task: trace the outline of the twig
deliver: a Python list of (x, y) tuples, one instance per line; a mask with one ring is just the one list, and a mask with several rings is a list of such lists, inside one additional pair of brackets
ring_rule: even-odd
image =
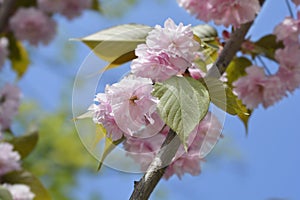
[(6, 26), (7, 26), (10, 15), (12, 12), (14, 8), (16, 1), (17, 0), (4, 0), (1, 6), (0, 11), (0, 33), (3, 33), (5, 30)]

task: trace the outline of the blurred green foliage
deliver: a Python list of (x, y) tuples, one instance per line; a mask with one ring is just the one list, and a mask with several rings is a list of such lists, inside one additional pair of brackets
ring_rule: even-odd
[(20, 128), (27, 127), (31, 124), (29, 127), (38, 124), (39, 136), (39, 141), (34, 151), (24, 160), (24, 167), (40, 178), (49, 191), (53, 199), (65, 200), (72, 199), (70, 191), (72, 189), (76, 186), (76, 176), (83, 170), (92, 173), (96, 172), (97, 163), (85, 149), (81, 143), (77, 133), (69, 111), (64, 106), (56, 111), (57, 112), (49, 113), (42, 111), (35, 103), (23, 103), (20, 108), (20, 113), (18, 116), (18, 120)]

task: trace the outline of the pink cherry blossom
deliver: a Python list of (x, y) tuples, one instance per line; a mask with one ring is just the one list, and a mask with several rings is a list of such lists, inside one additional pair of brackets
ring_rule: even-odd
[(283, 41), (284, 45), (284, 49), (277, 49), (275, 53), (275, 58), (278, 62), (280, 66), (278, 71), (276, 74), (280, 79), (282, 83), (284, 88), (290, 92), (292, 92), (300, 86), (300, 57), (299, 59), (300, 51), (300, 25), (299, 12), (298, 15), (298, 19), (294, 19), (290, 17), (285, 18), (283, 22), (276, 26), (273, 33), (277, 36), (277, 41)]
[(11, 30), (13, 31), (17, 39), (22, 40), (26, 40), (31, 44), (36, 46), (38, 43), (42, 42), (43, 44), (47, 44), (54, 38), (56, 31), (56, 25), (55, 21), (41, 11), (35, 8), (31, 7), (32, 8), (21, 8), (17, 10), (17, 11), (12, 17), (9, 22)]
[(188, 70), (191, 77), (197, 80), (204, 77), (206, 74), (206, 73), (201, 70), (201, 69), (196, 66), (191, 66), (193, 67), (189, 67)]
[(166, 137), (166, 135), (162, 134), (157, 134), (153, 136), (148, 138), (142, 138), (128, 137), (125, 143), (124, 144), (124, 148), (127, 152), (127, 155), (134, 159), (135, 162), (139, 164), (142, 171), (146, 171), (151, 163), (155, 157), (161, 146)]
[(112, 138), (113, 142), (122, 138), (124, 134), (122, 130), (118, 127), (115, 121), (111, 106), (107, 99), (106, 94), (100, 93), (98, 94), (97, 94), (94, 100), (96, 104), (91, 105), (89, 109), (93, 114), (93, 119), (95, 123), (101, 124), (105, 127), (107, 134), (108, 137)]
[(253, 109), (257, 107), (261, 102), (265, 109), (266, 108), (272, 105), (276, 102), (283, 98), (286, 94), (284, 83), (280, 79), (277, 75), (266, 76), (262, 67), (252, 66), (246, 69), (247, 75), (238, 79), (238, 80), (233, 83), (234, 88), (235, 87), (234, 91), (242, 101), (249, 109)]
[(69, 19), (72, 19), (76, 17), (81, 15), (83, 11), (84, 10), (91, 7), (91, 0), (45, 0), (38, 0), (38, 4), (41, 9), (46, 12), (53, 13), (59, 13), (63, 15)]
[(263, 87), (266, 77), (263, 69), (259, 67), (255, 66), (251, 66), (246, 69), (247, 75), (238, 79), (238, 80), (233, 83), (234, 88), (235, 87), (234, 91), (242, 101), (247, 107), (247, 108), (252, 109), (256, 108), (263, 100)]
[(158, 133), (164, 125), (164, 123), (158, 115), (156, 111), (157, 107), (158, 99), (152, 96), (151, 93), (153, 89), (152, 83), (151, 79), (138, 77), (131, 75), (126, 77), (119, 82), (111, 85), (107, 91), (108, 99), (111, 101), (112, 111), (114, 114), (117, 125), (126, 133), (133, 136), (142, 137), (147, 137), (154, 134)]
[(19, 88), (15, 86), (10, 84), (6, 84), (0, 91), (0, 100), (1, 98), (0, 105), (0, 128), (1, 130), (5, 130), (8, 129), (12, 121), (13, 117), (17, 114), (20, 102), (21, 94)]
[(5, 38), (0, 38), (0, 70), (1, 68), (4, 64), (5, 60), (7, 57), (9, 53), (7, 48), (8, 42), (9, 41)]
[(20, 156), (18, 152), (14, 151), (13, 152), (13, 147), (11, 144), (2, 142), (0, 144), (0, 153), (1, 151), (0, 158), (0, 176), (4, 175), (5, 174), (16, 170), (20, 170), (21, 168), (19, 161), (20, 161)]
[(150, 78), (154, 81), (162, 81), (167, 79), (174, 75), (182, 73), (190, 66), (195, 57), (196, 52), (199, 48), (199, 44), (193, 38), (193, 32), (190, 25), (185, 26), (181, 23), (177, 26), (170, 18), (165, 21), (164, 27), (157, 25), (148, 35), (146, 39), (146, 44), (142, 44), (138, 46), (135, 52), (138, 58), (132, 61), (131, 68), (132, 73), (136, 75), (141, 77)]
[(264, 84), (263, 100), (262, 103), (263, 107), (266, 108), (272, 105), (280, 100), (284, 97), (286, 96), (286, 91), (284, 85), (285, 85), (280, 79), (278, 76), (269, 76), (266, 80)]
[(154, 29), (148, 35), (146, 39), (146, 43), (149, 48), (157, 50), (164, 50), (168, 52), (172, 55), (177, 56), (183, 58), (189, 62), (193, 60), (195, 56), (195, 52), (199, 49), (200, 45), (193, 38), (193, 31), (190, 25), (185, 26), (181, 23), (177, 26), (172, 19), (168, 18), (165, 22), (163, 27), (156, 25)]
[(222, 126), (216, 116), (215, 116), (209, 111), (205, 117), (193, 131), (189, 136), (188, 142), (189, 144), (188, 151), (186, 152), (184, 151), (183, 146), (180, 147), (172, 163), (168, 167), (164, 175), (164, 179), (169, 179), (172, 175), (176, 174), (180, 179), (186, 172), (194, 176), (198, 175), (201, 172), (200, 163), (203, 159), (212, 149), (217, 142), (220, 136), (222, 130)]
[(195, 15), (199, 19), (207, 22), (213, 20), (217, 24), (226, 26), (233, 25), (234, 27), (238, 27), (242, 24), (246, 23), (253, 20), (260, 9), (260, 5), (258, 0), (252, 0), (248, 1), (240, 0), (178, 0), (179, 5), (186, 9), (190, 14)]
[(183, 73), (190, 64), (183, 59), (179, 57), (174, 57), (170, 56), (168, 52), (164, 51), (158, 51), (150, 49), (146, 44), (140, 44), (135, 51), (138, 58), (133, 60), (131, 66), (131, 72), (137, 76), (148, 78), (150, 78), (154, 81), (162, 81), (167, 79), (174, 75), (176, 75), (179, 73)]
[(161, 130), (164, 125), (164, 123), (156, 111), (156, 108), (158, 100), (151, 95), (152, 89), (152, 81), (146, 78), (136, 77), (131, 75), (121, 80), (120, 82), (106, 87), (105, 93), (96, 94), (95, 103), (88, 109), (93, 112), (93, 119), (95, 123), (101, 123), (106, 128), (108, 135), (114, 140), (120, 139), (123, 135), (127, 136), (129, 135), (139, 137), (148, 137), (157, 133)]
[(35, 196), (35, 194), (31, 192), (29, 186), (22, 184), (13, 184), (15, 185), (7, 184), (2, 184), (4, 185), (0, 185), (1, 186), (8, 190), (11, 193), (13, 200), (33, 200)]
[(293, 45), (296, 43), (300, 44), (299, 43), (300, 25), (300, 20), (299, 18), (296, 20), (290, 17), (288, 17), (284, 19), (283, 22), (276, 26), (273, 32), (276, 36), (278, 41), (282, 40), (285, 45), (286, 46)]

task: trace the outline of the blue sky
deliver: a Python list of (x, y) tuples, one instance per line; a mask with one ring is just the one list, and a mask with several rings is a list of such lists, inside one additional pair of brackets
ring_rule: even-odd
[[(300, 157), (298, 153), (300, 149), (300, 134), (299, 127), (300, 119), (299, 115), (300, 89), (274, 106), (266, 110), (261, 108), (254, 111), (249, 123), (249, 134), (246, 138), (243, 125), (238, 119), (230, 116), (226, 118), (224, 133), (225, 138), (218, 143), (216, 149), (207, 158), (207, 162), (203, 165), (201, 175), (194, 177), (187, 175), (180, 180), (175, 176), (168, 181), (163, 180), (159, 183), (158, 189), (150, 199), (171, 199), (175, 200), (188, 199), (214, 200), (225, 199), (264, 200), (274, 198), (293, 200), (300, 199)], [(38, 99), (44, 107), (50, 110), (55, 109), (60, 99), (60, 93), (67, 90), (71, 91), (70, 80), (74, 79), (77, 71), (89, 52), (88, 48), (82, 44), (75, 42), (65, 43), (75, 48), (73, 58), (69, 61), (65, 61), (60, 55), (61, 43), (70, 38), (82, 37), (114, 25), (134, 22), (153, 26), (157, 24), (162, 24), (169, 16), (177, 23), (191, 24), (195, 25), (202, 23), (189, 15), (172, 0), (156, 1), (147, 1), (143, 0), (132, 8), (123, 18), (115, 19), (108, 19), (91, 12), (85, 13), (81, 18), (74, 20), (70, 23), (58, 17), (59, 21), (59, 36), (49, 47), (31, 48), (32, 54), (43, 57), (34, 59), (33, 65), (20, 84), (24, 92), (25, 97)], [(83, 175), (78, 176), (79, 187), (73, 194), (80, 199), (85, 200), (88, 193), (99, 192), (103, 199), (127, 199), (133, 188), (133, 180), (138, 180), (141, 174), (129, 174), (105, 168), (102, 173), (93, 176)], [(268, 1), (255, 23), (255, 28), (251, 29), (250, 34), (254, 40), (273, 31), (273, 27), (289, 14), (284, 0)], [(119, 79), (117, 75), (108, 79), (110, 81)], [(46, 76), (39, 76), (46, 73)]]

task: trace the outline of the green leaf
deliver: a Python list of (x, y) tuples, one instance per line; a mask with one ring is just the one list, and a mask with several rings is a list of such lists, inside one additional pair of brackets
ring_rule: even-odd
[(92, 49), (94, 53), (102, 59), (111, 63), (114, 62), (121, 57), (127, 54), (128, 56), (123, 57), (121, 62), (118, 62), (118, 64), (122, 64), (135, 58), (135, 55), (133, 55), (130, 52), (134, 51), (138, 44), (145, 43), (145, 39), (149, 33), (153, 28), (144, 25), (136, 24), (124, 24), (126, 25), (121, 25), (109, 28), (88, 36), (83, 38), (77, 39), (83, 42)]
[(10, 173), (2, 177), (2, 180), (7, 183), (14, 184), (24, 184), (30, 187), (30, 189), (35, 195), (35, 196), (34, 200), (51, 200), (50, 194), (48, 192), (44, 187), (40, 181), (30, 173), (26, 171), (22, 170), (23, 171), (18, 171)]
[(233, 94), (231, 89), (226, 86), (223, 82), (218, 79), (212, 78), (206, 78), (204, 79), (206, 86), (207, 86), (210, 97), (212, 103), (221, 109), (228, 113), (232, 115), (236, 115), (238, 107), (236, 102), (238, 97)]
[(221, 81), (219, 79), (211, 78), (205, 78), (204, 80), (210, 96), (211, 102), (219, 108), (232, 115), (237, 115), (244, 125), (245, 126), (246, 134), (248, 133), (248, 121), (251, 115), (251, 110), (247, 109), (247, 108), (242, 102), (233, 92), (231, 87), (225, 84)]
[(217, 30), (213, 27), (209, 25), (205, 24), (203, 25), (198, 25), (194, 27), (192, 27), (194, 34), (201, 39), (201, 41), (207, 42), (212, 41), (216, 40), (215, 39), (218, 35)]
[(37, 0), (27, 0), (23, 1), (16, 1), (16, 7), (35, 7), (37, 4)]
[(252, 113), (252, 110), (247, 109), (245, 105), (243, 104), (241, 100), (237, 99), (237, 104), (239, 108), (235, 111), (237, 111), (237, 114), (239, 118), (243, 123), (245, 128), (246, 134), (247, 136), (248, 134), (248, 122)]
[(18, 152), (22, 158), (23, 159), (29, 155), (35, 147), (38, 141), (38, 134), (37, 132), (33, 132), (33, 133), (19, 137), (16, 137), (9, 141), (9, 143), (10, 143), (14, 146), (14, 150), (18, 151)]
[(175, 76), (167, 80), (162, 83), (156, 83), (152, 94), (160, 99), (158, 106), (158, 110), (160, 115), (166, 124), (173, 130), (178, 134), (186, 150), (187, 150), (187, 140), (189, 135), (196, 126), (202, 119), (207, 113), (210, 101), (208, 91), (202, 83), (193, 79), (189, 77), (179, 77)]
[(231, 86), (233, 82), (237, 80), (239, 78), (245, 75), (246, 75), (245, 69), (253, 64), (252, 63), (249, 59), (248, 59), (244, 57), (237, 57), (232, 60), (226, 70), (227, 78), (228, 79), (227, 84)]
[(105, 139), (105, 144), (103, 153), (100, 159), (99, 165), (98, 167), (98, 171), (100, 171), (102, 164), (104, 160), (113, 149), (118, 145), (122, 143), (125, 139), (124, 137), (116, 141), (114, 141), (106, 136), (106, 129), (101, 124), (97, 124), (96, 127), (96, 135), (94, 141), (94, 145), (93, 143), (94, 149), (98, 143), (103, 139)]
[(98, 0), (92, 0), (92, 4), (91, 9), (97, 11), (101, 11), (101, 9), (100, 4)]
[(205, 56), (202, 63), (198, 61), (199, 67), (200, 67), (202, 71), (206, 72), (207, 71), (206, 66), (211, 63), (215, 62), (218, 57), (218, 52), (220, 44), (219, 43), (218, 38), (218, 34), (215, 28), (206, 24), (204, 25), (200, 25), (193, 27), (193, 31), (195, 36), (194, 38), (200, 43), (202, 48), (203, 48), (201, 51)]
[(0, 200), (13, 200), (11, 193), (6, 189), (0, 186)]
[(252, 55), (255, 56), (260, 54), (270, 59), (275, 60), (274, 56), (276, 49), (281, 48), (285, 47), (284, 46), (282, 42), (277, 42), (276, 40), (276, 36), (272, 34), (270, 34), (265, 36), (264, 36), (256, 42), (254, 44), (254, 50), (252, 51)]
[(23, 76), (23, 75), (27, 70), (30, 63), (29, 57), (27, 52), (25, 48), (23, 47), (22, 43), (16, 40), (12, 34), (7, 35), (9, 42), (9, 50), (10, 54), (9, 55), (9, 59), (11, 60), (12, 68), (17, 74), (19, 78)]

